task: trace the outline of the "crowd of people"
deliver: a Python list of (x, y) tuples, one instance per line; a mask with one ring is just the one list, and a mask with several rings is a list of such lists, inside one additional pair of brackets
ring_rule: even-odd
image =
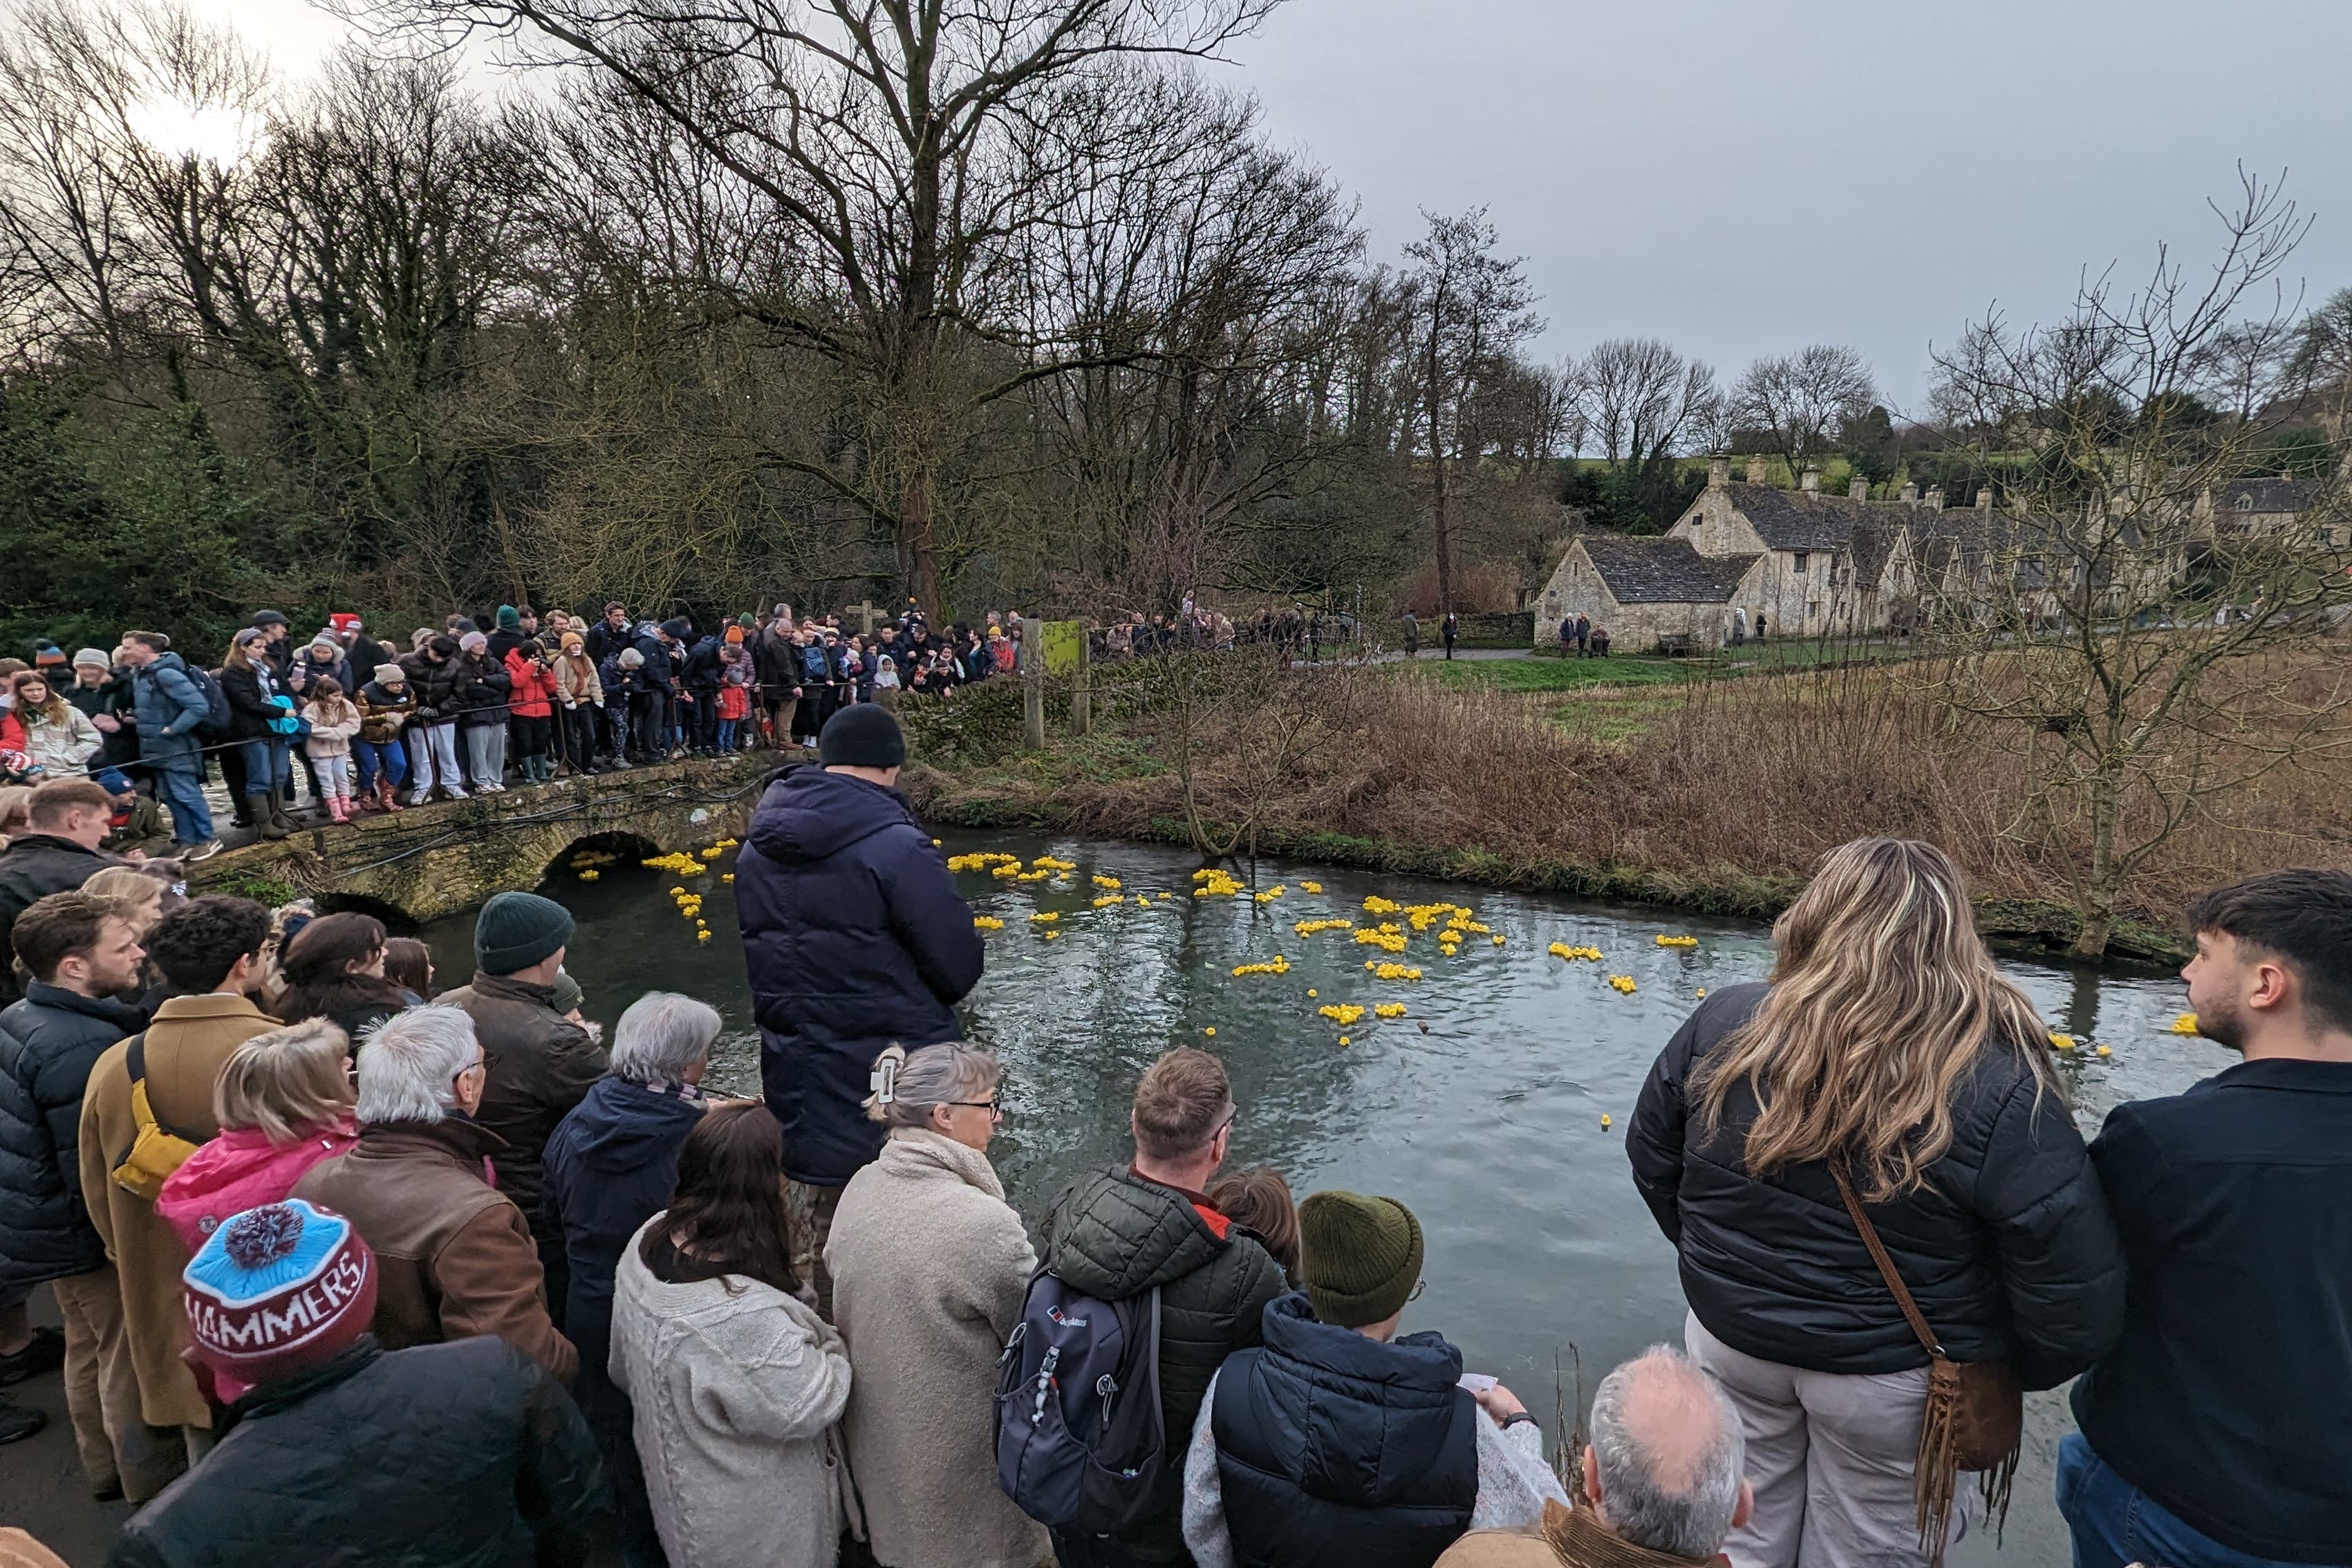
[[(583, 1563), (831, 1566), (851, 1550), (887, 1567), (1663, 1568), (1937, 1564), (1965, 1525), (1971, 1473), (1998, 1515), (2016, 1462), (2021, 1391), (2075, 1383), (2057, 1496), (2084, 1568), (2352, 1563), (2352, 1492), (2342, 1484), (2352, 1375), (2352, 873), (2283, 870), (2216, 890), (2189, 910), (2197, 1028), (2245, 1059), (2182, 1095), (2119, 1107), (2086, 1147), (2032, 1003), (1993, 966), (1952, 863), (1929, 845), (1867, 839), (1834, 850), (1778, 925), (1771, 978), (1706, 996), (1657, 1058), (1628, 1132), (1633, 1180), (1678, 1254), (1688, 1313), (1680, 1335), (1607, 1373), (1580, 1449), (1547, 1463), (1540, 1422), (1441, 1332), (1402, 1325), (1425, 1280), (1429, 1238), (1405, 1202), (1335, 1189), (1295, 1200), (1279, 1171), (1226, 1168), (1244, 1114), (1222, 1061), (1191, 1046), (1160, 1054), (1132, 1087), (1132, 1159), (1072, 1177), (1041, 1215), (1016, 1213), (988, 1156), (1005, 1115), (1003, 1070), (956, 1022), (985, 958), (941, 854), (896, 789), (905, 741), (887, 710), (852, 703), (824, 723), (818, 761), (773, 779), (752, 813), (734, 874), (763, 1078), (757, 1100), (705, 1088), (721, 1016), (698, 998), (651, 992), (604, 1029), (581, 1014), (568, 911), (534, 893), (499, 893), (478, 915), (472, 974), (452, 990), (368, 915), (270, 910), (110, 867), (33, 900), (13, 922), (23, 996), (0, 1013), (0, 1379), (57, 1370), (91, 1492), (138, 1503), (109, 1561), (121, 1564)], [(0, 1441), (37, 1430), (39, 1411), (0, 1404)], [(46, 1283), (66, 1328), (34, 1329), (26, 1301)]]
[[(936, 630), (912, 604), (893, 621), (850, 631), (837, 614), (797, 616), (787, 603), (698, 628), (689, 616), (646, 617), (614, 601), (596, 618), (510, 605), (412, 630), (404, 646), (376, 640), (359, 614), (331, 614), (308, 642), (299, 642), (284, 612), (257, 610), (215, 664), (158, 631), (129, 630), (111, 649), (36, 644), (31, 660), (0, 658), (0, 836), (33, 784), (66, 777), (100, 780), (115, 802), (106, 848), (195, 862), (220, 850), (209, 784), (216, 779), (233, 826), (274, 839), (299, 827), (676, 759), (753, 750), (813, 750), (827, 720), (846, 706), (953, 696), (968, 686), (1027, 669), (1023, 616), (1011, 610)], [(1234, 622), (1187, 598), (1177, 616), (1135, 614), (1087, 633), (1097, 659), (1234, 647)], [(1313, 612), (1264, 610), (1237, 635), (1320, 658), (1325, 639), (1354, 637), (1353, 620)]]

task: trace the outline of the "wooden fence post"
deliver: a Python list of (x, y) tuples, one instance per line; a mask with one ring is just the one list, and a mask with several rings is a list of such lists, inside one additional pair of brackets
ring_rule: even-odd
[(1034, 616), (1022, 619), (1023, 641), (1021, 655), (1024, 661), (1024, 745), (1029, 750), (1042, 750), (1045, 744), (1045, 661), (1042, 646), (1044, 621)]
[(1071, 731), (1076, 736), (1087, 736), (1091, 731), (1091, 676), (1090, 638), (1086, 626), (1082, 623), (1079, 628), (1077, 666), (1074, 675), (1071, 700)]

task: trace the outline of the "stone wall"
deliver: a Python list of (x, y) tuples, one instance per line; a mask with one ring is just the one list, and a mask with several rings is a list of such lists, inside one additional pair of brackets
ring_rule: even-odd
[(224, 853), (192, 869), (192, 891), (233, 891), (264, 883), (289, 886), (319, 899), (322, 905), (396, 910), (415, 921), (428, 921), (472, 908), (501, 889), (533, 889), (573, 845), (589, 838), (632, 840), (647, 854), (698, 849), (725, 837), (741, 837), (763, 776), (776, 764), (773, 753), (759, 752), (730, 758), (676, 763), (423, 806), (303, 832)]

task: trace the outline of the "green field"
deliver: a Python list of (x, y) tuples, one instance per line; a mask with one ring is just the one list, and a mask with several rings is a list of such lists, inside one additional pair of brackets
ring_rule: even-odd
[(1709, 657), (1612, 656), (1604, 659), (1562, 658), (1549, 649), (1524, 659), (1422, 661), (1412, 667), (1456, 688), (1483, 688), (1513, 693), (1549, 693), (1612, 687), (1653, 687), (1759, 674), (1782, 673), (1841, 663), (1910, 657), (1908, 649), (1885, 645), (1809, 640), (1755, 645)]

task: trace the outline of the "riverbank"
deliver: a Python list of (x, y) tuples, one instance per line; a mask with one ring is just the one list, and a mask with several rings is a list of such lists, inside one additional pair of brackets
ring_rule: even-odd
[[(1969, 871), (1987, 937), (2021, 954), (2061, 954), (2079, 931), (2071, 880), (2074, 850), (2062, 832), (2023, 842), (2013, 830), (2029, 811), (2022, 782), (1993, 757), (1974, 754), (1912, 691), (1859, 664), (1636, 691), (1515, 691), (1398, 668), (1332, 668), (1202, 680), (1122, 669), (1125, 683), (1097, 693), (1094, 733), (1073, 738), (1056, 717), (1044, 752), (1020, 751), (1018, 689), (983, 688), (908, 714), (916, 757), (904, 786), (933, 821), (982, 829), (1037, 829), (1187, 846), (1222, 854), (1277, 853), (1350, 867), (1626, 902), (1696, 914), (1770, 920), (1799, 892), (1822, 852), (1853, 837), (1879, 834), (1925, 838), (1947, 846)], [(2274, 787), (2240, 800), (2234, 822), (2213, 816), (2148, 860), (2132, 884), (2107, 958), (2124, 965), (2174, 964), (2187, 956), (2176, 914), (2194, 890), (2257, 867), (2340, 859), (2330, 834), (2342, 800)]]

